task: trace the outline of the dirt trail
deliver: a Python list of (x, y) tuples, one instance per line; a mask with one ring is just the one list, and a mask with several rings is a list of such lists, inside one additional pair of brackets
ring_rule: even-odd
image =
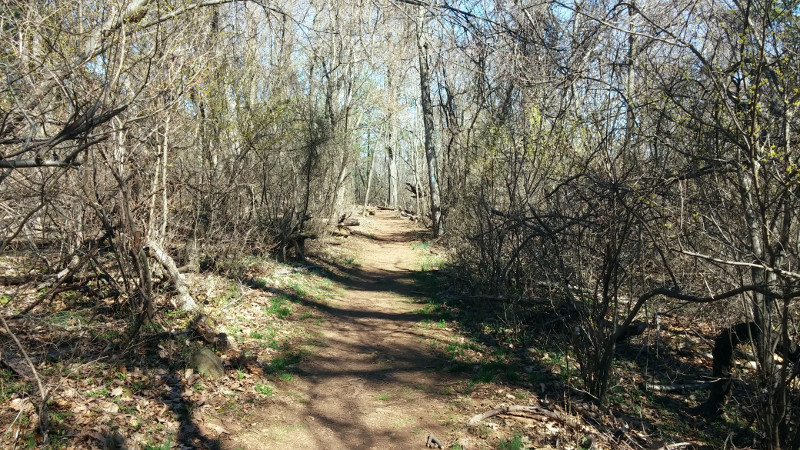
[(297, 378), (291, 383), (292, 396), (280, 399), (269, 405), (248, 424), (241, 424), (244, 430), (223, 441), (223, 448), (301, 448), (306, 449), (423, 448), (428, 432), (433, 432), (447, 445), (451, 444), (447, 423), (455, 412), (447, 397), (439, 394), (452, 380), (435, 369), (442, 364), (432, 353), (429, 338), (418, 325), (425, 316), (416, 312), (421, 305), (412, 301), (420, 296), (413, 286), (412, 275), (419, 267), (420, 254), (413, 247), (419, 232), (412, 224), (388, 211), (378, 211), (376, 217), (370, 220), (364, 233), (350, 238), (347, 245), (359, 245), (357, 267), (343, 269), (341, 278), (337, 280), (344, 291), (341, 297), (329, 299), (325, 311), (330, 315), (310, 332), (318, 332), (321, 345), (297, 367)]

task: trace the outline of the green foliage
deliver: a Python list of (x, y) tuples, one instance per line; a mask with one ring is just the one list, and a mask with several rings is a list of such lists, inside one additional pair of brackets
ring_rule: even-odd
[(147, 443), (144, 448), (146, 450), (170, 450), (172, 441), (168, 439), (167, 441), (160, 444), (157, 444)]
[(289, 382), (293, 380), (293, 374), (283, 372), (285, 373), (279, 373), (278, 376), (282, 381)]
[(87, 393), (88, 396), (99, 398), (108, 397), (110, 394), (109, 390), (105, 388), (100, 388), (98, 389)]
[(514, 429), (513, 438), (509, 440), (503, 440), (499, 443), (498, 450), (522, 450), (524, 447), (522, 436), (517, 430)]
[(271, 372), (278, 372), (286, 370), (290, 366), (299, 363), (302, 359), (302, 354), (299, 352), (290, 352), (281, 357), (278, 357), (272, 360), (269, 366)]
[(416, 250), (419, 249), (426, 249), (431, 245), (426, 241), (422, 241), (421, 243), (412, 245), (412, 249)]
[(270, 306), (264, 307), (264, 311), (268, 314), (273, 314), (278, 316), (279, 318), (284, 319), (288, 318), (292, 312), (292, 308), (289, 299), (283, 295), (279, 295), (270, 299)]
[(30, 386), (26, 383), (18, 380), (14, 373), (9, 370), (0, 370), (0, 400), (5, 401), (9, 400), (12, 394), (26, 392)]
[(255, 390), (263, 395), (267, 396), (271, 396), (274, 392), (274, 388), (271, 386), (260, 383), (259, 383), (254, 386)]

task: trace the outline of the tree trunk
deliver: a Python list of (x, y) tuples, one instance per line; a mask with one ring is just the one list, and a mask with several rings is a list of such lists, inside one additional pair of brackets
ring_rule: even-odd
[(178, 300), (175, 306), (187, 311), (192, 311), (198, 308), (198, 306), (190, 294), (188, 289), (184, 283), (182, 275), (180, 274), (174, 261), (163, 249), (157, 242), (150, 240), (147, 245), (150, 255), (154, 258), (165, 268), (173, 283), (178, 294)]
[(370, 134), (368, 130), (367, 138), (368, 152), (369, 162), (370, 166), (369, 167), (366, 186), (363, 207), (363, 214), (367, 216), (367, 208), (368, 206), (371, 187), (375, 166), (375, 151), (373, 148), (372, 152), (369, 152), (369, 144)]
[(440, 237), (443, 232), (440, 198), (437, 164), (437, 154), (434, 141), (434, 121), (430, 87), (430, 71), (428, 63), (428, 45), (424, 38), (423, 22), (424, 10), (421, 10), (417, 33), (417, 41), (419, 53), (419, 68), (421, 95), (421, 102), (424, 130), (424, 142), (428, 171), (428, 178), (430, 194), (430, 206), (433, 237)]
[(713, 375), (714, 381), (711, 386), (709, 397), (700, 408), (706, 414), (714, 416), (721, 414), (723, 404), (730, 392), (732, 383), (730, 370), (733, 363), (733, 354), (737, 346), (741, 343), (759, 339), (759, 329), (754, 322), (747, 322), (738, 324), (724, 330), (716, 337), (713, 352)]
[[(396, 128), (394, 109), (394, 102), (392, 102), (388, 114), (386, 126), (387, 130), (385, 134), (385, 144), (387, 156), (388, 168), (388, 200), (387, 207), (398, 207), (398, 163), (397, 165), (398, 156)], [(391, 70), (387, 70), (387, 90), (391, 96), (393, 92), (392, 85), (392, 75)]]

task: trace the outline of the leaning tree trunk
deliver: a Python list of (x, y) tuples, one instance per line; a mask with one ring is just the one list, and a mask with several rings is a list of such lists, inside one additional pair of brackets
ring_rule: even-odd
[(424, 142), (428, 171), (428, 176), (430, 195), (430, 205), (433, 236), (438, 238), (443, 232), (439, 184), (437, 176), (437, 154), (433, 140), (434, 128), (433, 108), (431, 100), (430, 83), (430, 71), (428, 63), (428, 45), (425, 40), (423, 28), (423, 20), (424, 10), (421, 10), (417, 33), (417, 41), (419, 53), (419, 68), (421, 95), (421, 102), (424, 130)]
[(158, 261), (166, 270), (178, 293), (178, 298), (175, 305), (184, 310), (189, 311), (196, 310), (198, 306), (190, 294), (174, 261), (163, 249), (156, 241), (149, 241), (147, 245), (150, 255)]

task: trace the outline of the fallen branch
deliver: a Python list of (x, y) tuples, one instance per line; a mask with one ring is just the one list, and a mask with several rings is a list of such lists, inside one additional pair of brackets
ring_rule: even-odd
[(662, 392), (670, 392), (683, 391), (708, 388), (713, 383), (709, 382), (693, 382), (695, 383), (672, 384), (664, 385), (658, 384), (644, 383), (644, 390)]
[(441, 449), (443, 448), (442, 444), (433, 434), (429, 434), (426, 441), (426, 448), (436, 448)]
[(79, 270), (84, 267), (89, 260), (93, 258), (99, 251), (99, 247), (90, 245), (90, 249), (81, 258), (77, 252), (71, 257), (70, 261), (65, 268), (60, 271), (53, 277), (39, 284), (36, 288), (37, 292), (50, 287), (50, 289), (47, 295), (43, 295), (19, 313), (11, 317), (18, 317), (28, 313), (40, 304), (47, 299), (52, 300), (57, 293), (62, 291), (58, 290), (64, 282), (70, 278)]
[(360, 225), (360, 221), (358, 219), (354, 218), (345, 218), (339, 222), (339, 226), (342, 227), (347, 227), (358, 226)]
[(37, 406), (38, 420), (38, 428), (43, 437), (43, 442), (46, 446), (48, 442), (49, 416), (47, 409), (47, 405), (50, 395), (49, 391), (45, 389), (43, 384), (33, 363), (16, 335), (12, 332), (5, 319), (0, 314), (0, 319), (6, 331), (12, 338), (20, 351), (30, 370), (32, 376), (35, 380), (40, 394), (40, 399), (41, 403)]
[(40, 281), (45, 279), (45, 276), (40, 274), (27, 274), (29, 275), (9, 276), (0, 276), (0, 285), (11, 286), (19, 285), (23, 285), (33, 281)]
[(468, 429), (473, 427), (485, 419), (501, 414), (516, 413), (529, 413), (542, 416), (559, 421), (571, 427), (580, 428), (580, 423), (576, 420), (570, 417), (550, 410), (535, 406), (526, 406), (512, 405), (491, 410), (474, 416), (468, 421), (466, 426)]
[(197, 310), (198, 306), (190, 294), (188, 289), (183, 281), (183, 277), (179, 271), (173, 259), (163, 250), (159, 244), (154, 241), (147, 242), (148, 253), (162, 265), (167, 272), (178, 294), (178, 299), (176, 306), (184, 310), (189, 311)]
[(701, 445), (692, 442), (682, 442), (678, 443), (668, 444), (658, 448), (657, 450), (678, 450), (696, 448), (700, 448)]

